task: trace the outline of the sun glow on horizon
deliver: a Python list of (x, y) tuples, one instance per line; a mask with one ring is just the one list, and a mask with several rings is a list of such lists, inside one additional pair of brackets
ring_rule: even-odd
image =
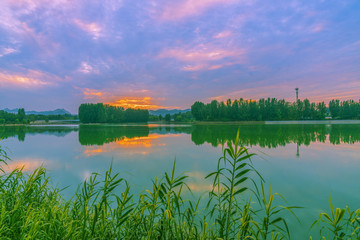
[(152, 109), (150, 110), (157, 109), (169, 109), (169, 108), (173, 109), (177, 109), (180, 107), (172, 107), (174, 106), (169, 107), (165, 106), (161, 106), (155, 103), (154, 102), (155, 99), (151, 97), (121, 97), (120, 99), (114, 100), (116, 101), (105, 103), (112, 106), (122, 107), (126, 109), (128, 108), (137, 109)]

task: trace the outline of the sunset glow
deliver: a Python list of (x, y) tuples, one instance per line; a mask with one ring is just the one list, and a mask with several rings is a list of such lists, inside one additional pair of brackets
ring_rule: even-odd
[(169, 107), (156, 105), (154, 102), (154, 99), (150, 97), (123, 97), (113, 102), (105, 103), (113, 106), (122, 107), (126, 109), (128, 108), (139, 109), (154, 109), (165, 108), (163, 109), (170, 108), (179, 108), (177, 107)]

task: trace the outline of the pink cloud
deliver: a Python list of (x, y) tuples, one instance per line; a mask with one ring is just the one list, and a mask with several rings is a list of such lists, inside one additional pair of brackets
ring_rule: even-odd
[(7, 0), (3, 1), (0, 1), (0, 7), (1, 11), (0, 18), (0, 26), (10, 33), (19, 34), (24, 34), (23, 21), (19, 20), (24, 16), (31, 15), (36, 11), (42, 8), (46, 8), (41, 11), (45, 12), (50, 15), (57, 11), (65, 10), (65, 8), (72, 6), (71, 1), (67, 0), (50, 0), (52, 1), (46, 0)]
[(225, 62), (227, 63), (211, 65), (212, 64), (206, 64), (192, 65), (188, 65), (183, 67), (182, 70), (187, 71), (193, 71), (210, 70), (214, 70), (219, 69), (224, 67), (233, 65), (237, 64), (241, 64), (241, 62)]
[(80, 67), (78, 69), (79, 72), (86, 74), (99, 74), (99, 70), (96, 69), (88, 63), (86, 62), (82, 62), (80, 65)]
[(321, 32), (325, 30), (325, 25), (321, 23), (319, 24), (317, 24), (313, 26), (312, 27), (310, 30), (312, 33), (316, 33)]
[(13, 48), (9, 47), (8, 48), (4, 48), (0, 49), (0, 57), (2, 57), (6, 55), (18, 52), (19, 51)]
[(78, 19), (75, 19), (74, 21), (75, 25), (79, 27), (82, 30), (86, 32), (92, 36), (94, 40), (96, 40), (103, 36), (102, 31), (103, 31), (101, 26), (97, 23), (91, 22), (93, 23), (87, 23)]
[(0, 72), (0, 86), (3, 88), (15, 87), (20, 88), (39, 88), (47, 86), (56, 85), (56, 81), (61, 81), (61, 79), (56, 76), (39, 71), (35, 70), (28, 70), (27, 73), (11, 73), (3, 72), (5, 71)]
[(160, 53), (157, 57), (160, 58), (173, 58), (179, 61), (189, 63), (183, 67), (182, 66), (182, 70), (188, 71), (212, 70), (221, 68), (225, 66), (244, 63), (246, 56), (245, 57), (246, 51), (245, 49), (229, 48), (218, 47), (211, 45), (206, 45), (202, 44), (195, 47), (189, 48), (174, 48), (166, 49)]
[(228, 30), (226, 30), (224, 31), (219, 33), (213, 36), (213, 38), (219, 39), (224, 38), (226, 38), (232, 35), (232, 32)]
[(229, 57), (240, 59), (244, 59), (244, 56), (246, 52), (244, 49), (229, 49), (219, 48), (212, 46), (201, 45), (196, 47), (188, 49), (178, 48), (169, 49), (165, 50), (158, 55), (159, 58), (174, 58), (181, 61), (188, 62), (210, 61), (214, 61), (223, 59)]
[(197, 71), (206, 69), (209, 67), (205, 64), (201, 64), (199, 65), (188, 65), (183, 67), (182, 69), (185, 71)]
[(181, 1), (174, 1), (170, 4), (166, 6), (165, 7), (160, 17), (161, 20), (172, 21), (174, 21), (182, 19), (188, 17), (202, 14), (205, 11), (212, 7), (219, 5), (229, 4), (238, 2), (240, 1), (234, 0), (183, 0)]
[[(52, 55), (56, 53), (59, 48), (59, 44), (55, 43), (42, 33), (37, 32), (23, 20), (25, 15), (26, 16), (34, 14), (35, 9), (37, 9), (39, 5), (39, 1), (32, 1), (0, 1), (0, 27), (6, 32), (6, 36), (10, 38), (11, 44), (17, 46), (17, 48), (24, 42), (34, 45), (38, 48), (42, 50), (42, 55)], [(0, 56), (6, 55), (14, 52), (15, 48), (7, 48), (4, 54), (0, 52)]]

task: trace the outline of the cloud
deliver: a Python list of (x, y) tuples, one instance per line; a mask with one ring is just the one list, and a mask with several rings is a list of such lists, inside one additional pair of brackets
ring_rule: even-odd
[(316, 24), (311, 27), (310, 32), (312, 33), (316, 33), (321, 32), (325, 30), (325, 24), (321, 23), (317, 24)]
[(86, 74), (99, 74), (99, 70), (96, 69), (88, 63), (86, 62), (81, 62), (80, 67), (78, 69), (79, 72)]
[(161, 52), (158, 56), (160, 58), (174, 58), (181, 61), (188, 62), (214, 61), (219, 60), (230, 57), (239, 59), (243, 59), (246, 52), (245, 50), (231, 49), (226, 49), (213, 46), (208, 46), (203, 44), (189, 49), (178, 48), (174, 48), (165, 50)]
[(202, 13), (211, 8), (216, 6), (229, 4), (238, 2), (240, 1), (234, 0), (182, 0), (178, 1), (174, 1), (164, 7), (162, 12), (160, 15), (160, 19), (166, 21), (175, 21), (180, 20), (185, 18), (202, 14)]
[(172, 48), (163, 50), (157, 57), (161, 59), (162, 58), (173, 58), (179, 61), (189, 63), (183, 67), (182, 66), (182, 70), (188, 71), (213, 70), (232, 65), (245, 63), (246, 55), (246, 49), (241, 49), (229, 47), (226, 48), (222, 47), (218, 47), (208, 44), (209, 45), (202, 44), (195, 47), (189, 48)]
[(176, 109), (180, 107), (174, 106), (164, 106), (159, 103), (167, 100), (163, 97), (158, 97), (154, 98), (147, 95), (152, 93), (148, 89), (134, 90), (129, 89), (123, 96), (119, 96), (119, 92), (122, 91), (115, 88), (113, 89), (108, 89), (98, 90), (94, 89), (86, 88), (75, 87), (75, 89), (79, 90), (84, 100), (90, 100), (93, 102), (101, 102), (105, 104), (126, 108), (145, 109)]
[[(177, 107), (162, 106), (155, 103), (155, 101), (160, 99), (155, 99), (151, 97), (121, 97), (119, 98), (115, 98), (116, 100), (109, 102), (105, 103), (114, 106), (122, 107), (126, 108), (145, 109), (160, 109), (165, 108), (165, 109), (169, 108), (173, 109), (174, 108), (179, 108)], [(162, 98), (162, 100), (166, 100), (164, 99)]]
[(83, 91), (84, 99), (88, 99), (99, 98), (103, 96), (104, 94), (103, 92), (92, 89), (86, 88)]
[[(18, 2), (16, 1), (5, 1), (5, 3), (0, 1), (0, 29), (4, 30), (5, 33), (3, 38), (7, 40), (8, 44), (19, 46), (24, 44), (29, 45), (33, 48), (37, 48), (42, 50), (41, 55), (53, 55), (56, 53), (60, 46), (59, 44), (54, 42), (43, 32), (36, 31), (35, 28), (30, 26), (28, 22), (24, 21), (23, 19), (31, 15), (34, 11), (31, 3), (36, 4), (31, 1), (28, 1), (30, 6), (26, 6), (23, 10), (21, 7), (15, 7), (9, 3)], [(7, 48), (7, 54), (13, 53), (15, 49), (11, 48)], [(0, 57), (6, 54), (0, 52)]]
[(25, 73), (9, 73), (4, 71), (0, 72), (0, 86), (3, 88), (15, 87), (18, 88), (39, 88), (47, 86), (56, 85), (57, 81), (58, 82), (62, 80), (58, 77), (54, 75), (39, 71), (35, 70), (29, 70)]
[(201, 70), (208, 69), (208, 65), (204, 64), (201, 64), (197, 65), (188, 65), (183, 67), (182, 69), (185, 71), (197, 71)]
[(0, 49), (0, 58), (6, 55), (18, 52), (19, 51), (13, 48), (9, 47), (8, 48), (4, 48)]
[(85, 32), (91, 35), (94, 40), (96, 40), (103, 36), (103, 30), (101, 26), (98, 23), (94, 22), (89, 23), (82, 21), (78, 19), (75, 19), (74, 21), (75, 25)]
[(213, 38), (217, 39), (226, 38), (227, 38), (232, 35), (232, 32), (230, 30), (227, 30), (223, 31), (213, 36)]
[(233, 65), (237, 64), (241, 64), (241, 62), (227, 62), (227, 63), (211, 65), (212, 64), (206, 64), (192, 65), (188, 65), (183, 67), (182, 70), (187, 71), (196, 71), (209, 70), (213, 70), (220, 69), (224, 67)]
[(52, 16), (57, 15), (53, 12), (63, 11), (67, 7), (71, 6), (70, 1), (66, 0), (54, 0), (50, 1), (46, 0), (6, 0), (4, 1), (0, 1), (0, 28), (2, 28), (11, 34), (20, 35), (27, 35), (29, 31), (28, 30), (27, 23), (23, 20), (25, 16), (30, 17), (36, 13), (37, 17), (39, 17), (43, 14)]

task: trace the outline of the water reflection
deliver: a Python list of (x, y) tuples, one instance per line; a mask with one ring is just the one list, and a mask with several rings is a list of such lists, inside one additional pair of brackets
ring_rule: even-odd
[(21, 169), (25, 172), (31, 172), (40, 167), (43, 166), (46, 161), (45, 159), (29, 158), (24, 158), (22, 159), (14, 159), (14, 161), (10, 161), (7, 165), (2, 166), (4, 172), (9, 173), (16, 169)]
[[(78, 132), (78, 139), (80, 144), (84, 146), (100, 146), (110, 143), (115, 143), (119, 147), (153, 147), (152, 143), (159, 138), (180, 133), (191, 134), (191, 141), (197, 145), (208, 143), (215, 147), (220, 145), (229, 140), (234, 142), (237, 130), (240, 130), (240, 140), (243, 145), (250, 146), (259, 146), (263, 148), (274, 148), (292, 143), (297, 144), (297, 157), (300, 153), (300, 146), (304, 145), (308, 147), (311, 143), (318, 142), (328, 142), (336, 145), (344, 143), (351, 144), (360, 142), (360, 125), (355, 124), (349, 125), (344, 124), (330, 125), (292, 125), (287, 125), (200, 125), (188, 126), (166, 125), (130, 126), (92, 125), (68, 126), (18, 126), (0, 127), (0, 138), (6, 139), (13, 137), (17, 137), (19, 141), (24, 141), (27, 135), (45, 134), (59, 137), (63, 137), (72, 132)], [(101, 149), (88, 149), (87, 155), (93, 155), (101, 152)]]
[[(333, 144), (347, 143), (352, 144), (360, 141), (360, 125), (296, 125), (292, 125), (242, 125), (238, 126), (232, 125), (225, 125), (221, 126), (217, 125), (205, 125), (195, 126), (195, 127), (192, 133), (192, 141), (197, 145), (208, 143), (215, 147), (220, 145), (226, 141), (234, 141), (236, 137), (236, 133), (239, 128), (240, 134), (240, 140), (243, 145), (250, 146), (259, 146), (265, 148), (275, 148), (279, 146), (284, 146), (291, 143), (296, 143), (298, 148), (302, 145), (308, 146), (313, 142), (324, 142), (328, 141)], [(299, 153), (299, 149), (297, 149), (297, 156)]]
[(76, 126), (69, 125), (67, 126), (14, 126), (4, 126), (0, 127), (0, 139), (5, 139), (15, 137), (17, 137), (20, 142), (26, 141), (25, 140), (25, 136), (28, 135), (35, 135), (40, 134), (47, 135), (51, 135), (59, 137), (64, 137), (68, 134), (74, 131), (78, 131), (78, 127)]
[(106, 153), (116, 153), (116, 150), (126, 150), (134, 154), (140, 154), (144, 155), (148, 154), (151, 148), (160, 147), (166, 146), (166, 141), (162, 139), (172, 137), (172, 138), (180, 136), (178, 134), (166, 134), (150, 133), (146, 136), (139, 136), (141, 137), (134, 136), (130, 137), (124, 136), (111, 139), (114, 141), (108, 141), (101, 145), (93, 144), (92, 146), (88, 141), (85, 147), (83, 154), (87, 157), (98, 155)]

